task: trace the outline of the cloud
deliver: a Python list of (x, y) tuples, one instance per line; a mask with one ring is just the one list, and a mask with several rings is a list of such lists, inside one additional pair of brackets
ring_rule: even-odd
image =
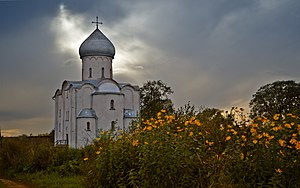
[[(237, 0), (203, 1), (181, 0), (167, 1), (155, 0), (151, 1), (123, 0), (101, 1), (88, 0), (85, 4), (78, 0), (61, 3), (57, 1), (37, 3), (38, 9), (34, 12), (34, 3), (30, 2), (0, 6), (0, 16), (8, 19), (1, 26), (0, 46), (1, 58), (0, 70), (1, 88), (0, 125), (5, 125), (5, 129), (17, 129), (34, 134), (40, 131), (47, 131), (53, 129), (53, 102), (51, 98), (57, 88), (61, 87), (63, 80), (81, 80), (81, 62), (78, 52), (79, 46), (96, 27), (91, 23), (97, 15), (104, 23), (100, 28), (116, 47), (116, 55), (113, 63), (114, 77), (117, 81), (141, 85), (148, 80), (162, 80), (174, 89), (173, 99), (177, 107), (182, 106), (189, 101), (196, 106), (203, 106), (221, 108), (228, 108), (232, 106), (247, 107), (248, 102), (260, 86), (278, 80), (288, 79), (299, 80), (300, 40), (299, 36), (300, 30), (300, 2), (291, 0), (281, 1), (263, 0), (245, 1)], [(18, 21), (21, 15), (22, 22)]]

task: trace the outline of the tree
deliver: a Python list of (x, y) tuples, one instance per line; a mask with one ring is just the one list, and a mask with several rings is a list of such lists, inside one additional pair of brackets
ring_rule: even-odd
[(167, 110), (168, 112), (173, 111), (173, 104), (170, 98), (169, 98), (172, 93), (173, 93), (172, 89), (160, 80), (156, 81), (148, 81), (140, 88), (141, 106), (141, 117), (145, 119), (148, 119), (152, 117), (156, 117), (156, 114), (163, 109)]
[(277, 81), (270, 84), (265, 85), (259, 88), (259, 90), (253, 95), (253, 99), (250, 101), (251, 115), (253, 117), (260, 116), (271, 117), (276, 114), (298, 113), (300, 110), (300, 83), (296, 83), (295, 81), (290, 80), (288, 81)]

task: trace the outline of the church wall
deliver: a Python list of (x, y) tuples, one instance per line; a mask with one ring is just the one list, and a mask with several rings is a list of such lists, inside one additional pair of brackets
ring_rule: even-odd
[(84, 57), (82, 61), (82, 80), (94, 80), (104, 78), (112, 78), (112, 59), (108, 57), (96, 56), (93, 56), (89, 57)]
[[(124, 99), (122, 94), (121, 94), (102, 93), (104, 94), (101, 94), (93, 95), (93, 107), (92, 107), (95, 111), (98, 118), (98, 129), (101, 130), (109, 130), (112, 128), (112, 124), (113, 120), (115, 123), (115, 127), (119, 127), (119, 128), (123, 129), (123, 115), (124, 103)], [(113, 104), (113, 108), (111, 108), (111, 103), (112, 99), (114, 101)]]
[(84, 147), (88, 145), (93, 143), (93, 141), (96, 137), (96, 120), (93, 118), (77, 118), (77, 143), (76, 147), (79, 148)]

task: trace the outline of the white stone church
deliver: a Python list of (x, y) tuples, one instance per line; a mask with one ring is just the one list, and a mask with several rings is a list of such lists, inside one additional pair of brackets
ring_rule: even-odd
[(98, 29), (98, 19), (96, 23), (97, 28), (81, 45), (79, 49), (79, 54), (82, 61), (82, 81), (63, 81), (61, 89), (57, 89), (53, 97), (55, 104), (55, 145), (67, 145), (73, 148), (80, 148), (92, 143), (95, 138), (99, 135), (101, 130), (120, 129), (127, 129), (132, 121), (137, 118), (140, 108), (140, 104), (139, 87), (126, 83), (119, 83), (113, 79), (113, 74), (112, 65), (115, 53), (115, 48), (111, 41)]

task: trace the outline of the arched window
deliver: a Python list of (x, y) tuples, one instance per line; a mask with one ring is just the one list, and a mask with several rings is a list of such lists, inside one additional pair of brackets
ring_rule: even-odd
[(114, 100), (111, 100), (110, 103), (110, 110), (115, 110), (114, 105)]
[(89, 131), (90, 131), (90, 122), (87, 122), (87, 126), (86, 130)]
[(115, 121), (112, 121), (111, 124), (111, 130), (114, 131), (115, 129)]
[(104, 74), (104, 67), (102, 67), (102, 70), (101, 75), (102, 73), (101, 77), (104, 78), (105, 77)]
[(92, 68), (89, 68), (89, 78), (93, 77), (92, 76)]

